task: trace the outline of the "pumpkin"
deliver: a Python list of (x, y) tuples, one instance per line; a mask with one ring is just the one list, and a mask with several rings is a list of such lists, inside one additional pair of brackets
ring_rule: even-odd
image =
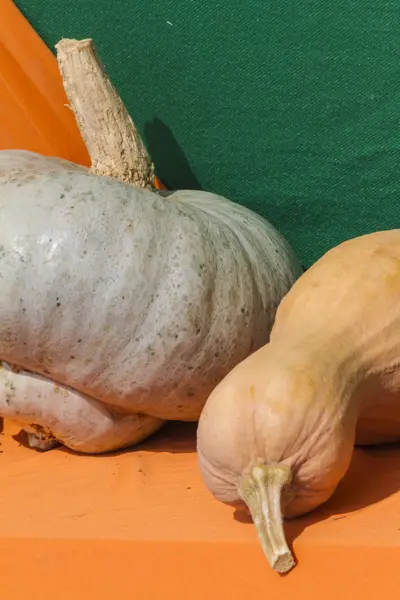
[(93, 163), (90, 169), (60, 159), (17, 150), (0, 152), (0, 200), (1, 220), (0, 273), (2, 288), (0, 301), (1, 415), (22, 422), (32, 446), (47, 449), (59, 442), (82, 452), (104, 452), (136, 443), (158, 429), (167, 420), (197, 421), (210, 390), (238, 363), (268, 339), (278, 304), (302, 271), (288, 243), (268, 222), (248, 209), (215, 194), (199, 191), (166, 192), (154, 176), (154, 169), (142, 141), (119, 96), (101, 66), (91, 41), (62, 40), (57, 47), (59, 64), (65, 89)]
[(280, 304), (270, 338), (270, 342), (237, 365), (220, 383), (207, 400), (199, 422), (197, 443), (200, 469), (206, 484), (216, 498), (229, 504), (247, 506), (253, 518), (262, 547), (270, 564), (279, 572), (289, 571), (296, 564), (285, 539), (282, 518), (292, 518), (308, 513), (329, 499), (347, 471), (355, 444), (374, 444), (400, 441), (400, 229), (369, 234), (346, 242), (329, 251), (305, 273), (298, 280)]

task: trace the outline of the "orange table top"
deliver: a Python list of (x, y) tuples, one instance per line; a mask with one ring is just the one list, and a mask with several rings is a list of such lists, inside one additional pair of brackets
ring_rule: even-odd
[(400, 464), (400, 447), (356, 451), (350, 471), (332, 500), (313, 514), (286, 524), (288, 537), (293, 543), (299, 566), (283, 578), (271, 571), (261, 551), (252, 524), (232, 509), (215, 501), (204, 487), (198, 470), (195, 449), (195, 426), (191, 424), (172, 424), (133, 450), (106, 456), (82, 456), (59, 448), (42, 454), (24, 446), (18, 427), (6, 422), (2, 436), (0, 482), (0, 580), (3, 597), (9, 600), (27, 598), (27, 590), (42, 590), (40, 598), (109, 600), (113, 598), (230, 599), (262, 600), (294, 597), (336, 599), (340, 593), (363, 600), (398, 597), (400, 586)]

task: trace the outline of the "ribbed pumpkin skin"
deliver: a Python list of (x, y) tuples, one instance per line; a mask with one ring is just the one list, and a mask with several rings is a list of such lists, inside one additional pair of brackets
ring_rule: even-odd
[(111, 179), (94, 175), (81, 166), (23, 151), (1, 151), (0, 156), (0, 358), (113, 406), (163, 419), (196, 420), (210, 391), (234, 366), (268, 340), (278, 304), (302, 271), (288, 245), (269, 223), (247, 209), (214, 194), (196, 191), (178, 191), (167, 197)]

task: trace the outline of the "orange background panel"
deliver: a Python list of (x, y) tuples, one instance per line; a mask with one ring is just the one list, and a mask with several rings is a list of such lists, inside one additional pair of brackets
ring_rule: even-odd
[(48, 155), (54, 155), (88, 165), (89, 161), (88, 155), (71, 110), (66, 106), (67, 101), (59, 74), (55, 57), (10, 0), (1, 0), (0, 5), (0, 145), (2, 149), (21, 148), (38, 152)]
[[(25, 447), (18, 428), (7, 422), (1, 438), (0, 471), (0, 596), (8, 600), (40, 599), (45, 600), (110, 600), (115, 597), (149, 600), (267, 600), (301, 600), (349, 598), (368, 600), (399, 598), (400, 583), (400, 449), (396, 447), (356, 451), (350, 471), (332, 500), (316, 513), (286, 524), (289, 541), (293, 543), (299, 565), (283, 578), (271, 571), (259, 547), (254, 528), (246, 517), (213, 500), (201, 481), (195, 455), (195, 425), (173, 424), (139, 447), (123, 453), (97, 457), (82, 456), (59, 449), (42, 454)], [(71, 112), (65, 107), (66, 101), (54, 57), (9, 0), (0, 1), (0, 148), (24, 148), (88, 164), (88, 157)]]

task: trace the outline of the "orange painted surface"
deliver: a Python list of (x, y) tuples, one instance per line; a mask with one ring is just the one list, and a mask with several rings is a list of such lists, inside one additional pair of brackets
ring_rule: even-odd
[(42, 454), (19, 445), (12, 435), (19, 430), (7, 422), (0, 457), (0, 578), (2, 594), (8, 600), (25, 600), (29, 590), (42, 592), (41, 599), (110, 600), (114, 598), (185, 600), (257, 600), (314, 599), (335, 600), (339, 597), (367, 600), (398, 598), (400, 583), (400, 496), (400, 449), (357, 450), (350, 472), (333, 500), (313, 515), (287, 524), (288, 537), (293, 542), (299, 565), (284, 578), (271, 571), (261, 551), (252, 524), (234, 514), (234, 510), (213, 500), (203, 485), (197, 467), (195, 451), (195, 426), (191, 424), (173, 424), (136, 449), (115, 455), (90, 457), (78, 455), (59, 449)]
[[(400, 447), (356, 452), (351, 469), (333, 500), (314, 514), (287, 524), (288, 539), (293, 542), (299, 564), (288, 576), (281, 577), (271, 571), (261, 551), (252, 524), (229, 508), (213, 500), (201, 481), (196, 462), (194, 425), (172, 425), (132, 451), (101, 457), (78, 456), (59, 448), (43, 455), (21, 445), (12, 437), (20, 430), (8, 422), (0, 439), (0, 595), (6, 600), (25, 600), (29, 598), (44, 600), (107, 600), (128, 598), (142, 600), (285, 600), (291, 598), (301, 600), (349, 598), (367, 600), (399, 598), (400, 583)], [(64, 106), (66, 101), (54, 57), (9, 0), (0, 0), (0, 148), (24, 148), (88, 164), (88, 157), (71, 112)]]
[(156, 176), (154, 178), (154, 187), (159, 190), (168, 190), (168, 189), (160, 179)]
[(59, 74), (55, 57), (10, 0), (0, 0), (0, 149), (22, 148), (49, 155), (54, 155), (88, 165), (89, 159), (72, 112), (66, 105), (67, 101)]

